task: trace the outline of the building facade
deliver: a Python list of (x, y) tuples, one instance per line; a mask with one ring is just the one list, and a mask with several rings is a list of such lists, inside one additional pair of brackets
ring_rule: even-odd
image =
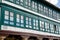
[(60, 9), (53, 5), (49, 3), (44, 0), (0, 0), (0, 40), (60, 40)]

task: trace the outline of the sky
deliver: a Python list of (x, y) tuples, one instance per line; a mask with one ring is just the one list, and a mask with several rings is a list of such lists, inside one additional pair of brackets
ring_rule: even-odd
[(60, 0), (45, 0), (51, 3), (59, 8), (60, 8)]

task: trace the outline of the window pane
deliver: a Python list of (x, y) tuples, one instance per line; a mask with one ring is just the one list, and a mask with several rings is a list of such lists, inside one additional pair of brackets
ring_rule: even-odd
[(19, 14), (15, 15), (17, 16), (16, 21), (16, 22), (20, 22), (20, 15)]
[(45, 22), (45, 28), (48, 29), (49, 29), (49, 23)]
[(22, 21), (23, 20), (23, 16), (21, 16)]
[(10, 21), (14, 21), (14, 18), (12, 17), (10, 17)]
[(21, 23), (24, 23), (24, 19), (22, 15), (21, 18)]
[(32, 8), (34, 8), (34, 1), (32, 1)]
[(9, 20), (9, 16), (6, 16), (5, 14), (5, 20)]
[(5, 20), (9, 20), (9, 11), (6, 11), (5, 9)]
[(17, 18), (20, 18), (20, 16), (21, 15), (17, 14)]
[(18, 23), (15, 24), (18, 26), (20, 26), (20, 24)]
[(42, 21), (40, 21), (40, 27), (43, 28), (44, 28), (44, 22)]
[(16, 3), (19, 4), (20, 2), (20, 0), (16, 0)]
[(52, 17), (52, 11), (53, 10), (49, 9), (49, 17)]
[(14, 17), (12, 16), (15, 15), (11, 12), (10, 11), (10, 16)]
[(9, 24), (9, 22), (8, 21), (4, 21), (5, 24)]
[(9, 11), (6, 11), (5, 9), (5, 15), (9, 15)]
[(11, 25), (14, 25), (14, 22), (10, 22)]
[(51, 32), (54, 32), (54, 28), (53, 24), (50, 24), (50, 28)]

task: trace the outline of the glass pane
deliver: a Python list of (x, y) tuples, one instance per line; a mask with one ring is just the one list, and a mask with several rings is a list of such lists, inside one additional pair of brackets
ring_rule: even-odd
[(14, 25), (14, 22), (10, 22), (11, 25)]
[(40, 27), (43, 28), (44, 28), (44, 22), (42, 21), (40, 21)]
[(15, 24), (18, 26), (20, 26), (20, 24), (18, 23)]
[(17, 18), (20, 18), (20, 16), (21, 15), (17, 14)]
[(10, 17), (10, 21), (14, 21), (14, 18), (12, 17)]
[(49, 23), (45, 22), (45, 28), (48, 29), (49, 29)]
[(28, 24), (28, 21), (26, 21), (26, 24)]
[(9, 15), (9, 11), (6, 11), (5, 9), (5, 15)]
[(23, 16), (21, 16), (22, 21), (23, 20)]
[(23, 19), (22, 21), (21, 19), (21, 23), (24, 23)]
[(16, 3), (19, 4), (20, 2), (20, 0), (16, 0)]
[(14, 15), (11, 11), (10, 14), (10, 16), (13, 16)]
[(6, 24), (10, 23), (8, 21), (4, 21), (5, 25)]
[(16, 21), (19, 22), (20, 22), (20, 19), (17, 18)]
[(9, 20), (9, 16), (6, 16), (5, 14), (5, 19), (8, 20)]

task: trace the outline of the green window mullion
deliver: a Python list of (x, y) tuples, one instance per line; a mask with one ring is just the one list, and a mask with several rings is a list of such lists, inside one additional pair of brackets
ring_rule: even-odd
[(59, 33), (59, 26), (58, 28), (58, 35)]
[(16, 20), (17, 16), (16, 18), (16, 13), (14, 11), (14, 26), (16, 26)]
[(49, 22), (49, 31), (51, 34), (50, 24)]
[(33, 19), (34, 19), (33, 17), (31, 23), (32, 21), (32, 29), (34, 29), (33, 23)]
[(28, 25), (27, 23), (29, 29), (29, 16), (27, 22), (28, 20)]
[(44, 32), (46, 32), (45, 23), (44, 21)]
[[(19, 14), (19, 20), (20, 18), (19, 24), (20, 22), (20, 28), (22, 23), (21, 22), (21, 19), (22, 21), (21, 16), (23, 15)], [(22, 12), (21, 11), (21, 13), (22, 13)]]
[(9, 13), (9, 26), (10, 24), (10, 11)]
[(25, 21), (26, 17), (24, 15), (24, 28), (26, 28), (26, 19)]
[(26, 16), (24, 16), (24, 28), (26, 28)]
[(32, 28), (30, 29), (33, 29), (33, 18), (31, 16), (31, 26)]
[(38, 27), (39, 29), (38, 30), (40, 31), (40, 20), (38, 18)]

